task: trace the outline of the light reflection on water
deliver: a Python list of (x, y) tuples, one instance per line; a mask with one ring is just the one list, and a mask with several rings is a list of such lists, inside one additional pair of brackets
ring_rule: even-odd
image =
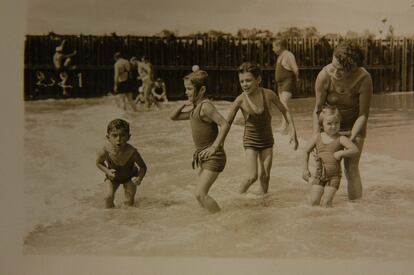
[[(361, 161), (361, 171), (364, 183), (364, 198), (357, 203), (348, 202), (346, 194), (346, 182), (343, 180), (331, 210), (308, 206), (307, 201), (310, 186), (301, 180), (301, 159), (299, 151), (295, 152), (288, 147), (286, 136), (277, 135), (269, 195), (263, 199), (254, 195), (240, 196), (235, 194), (245, 170), (242, 142), (243, 128), (239, 125), (233, 125), (225, 146), (229, 162), (210, 191), (224, 211), (213, 216), (201, 210), (193, 196), (195, 173), (191, 168), (193, 145), (188, 121), (171, 122), (167, 116), (178, 103), (173, 101), (159, 111), (141, 112), (134, 114), (124, 114), (116, 108), (111, 98), (59, 101), (26, 102), (25, 127), (25, 195), (26, 221), (25, 252), (39, 254), (76, 254), (99, 255), (250, 257), (353, 259), (358, 258), (411, 259), (414, 255), (414, 186), (412, 182), (414, 175), (411, 142), (414, 136), (414, 113), (393, 111), (373, 111), (370, 120), (366, 149)], [(149, 166), (147, 175), (138, 191), (136, 208), (120, 207), (124, 193), (121, 187), (116, 196), (117, 210), (103, 210), (104, 187), (102, 174), (95, 166), (96, 151), (104, 142), (106, 124), (115, 117), (124, 118), (131, 123), (132, 136), (131, 143), (136, 146)], [(294, 115), (302, 146), (311, 133), (311, 117), (309, 111), (296, 111)], [(218, 109), (226, 115), (230, 102), (215, 102)], [(273, 125), (278, 126), (280, 115), (275, 115)]]

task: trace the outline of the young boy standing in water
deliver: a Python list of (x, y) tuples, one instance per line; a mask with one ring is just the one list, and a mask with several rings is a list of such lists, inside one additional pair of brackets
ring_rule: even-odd
[(268, 191), (273, 158), (273, 149), (274, 141), (271, 123), (272, 117), (270, 113), (271, 105), (273, 105), (281, 111), (283, 118), (287, 120), (291, 128), (290, 135), (290, 141), (293, 145), (293, 149), (296, 150), (298, 146), (296, 131), (291, 114), (284, 106), (273, 91), (261, 87), (261, 70), (257, 65), (247, 62), (240, 65), (238, 72), (240, 85), (243, 91), (234, 101), (228, 115), (227, 119), (230, 125), (231, 125), (238, 111), (241, 110), (245, 121), (245, 126), (243, 138), (243, 145), (245, 150), (247, 165), (247, 177), (242, 183), (239, 190), (240, 193), (246, 193), (250, 186), (259, 179), (263, 194), (266, 194)]
[[(224, 139), (224, 135), (228, 130), (229, 125), (222, 115), (220, 114), (212, 103), (206, 96), (208, 74), (204, 71), (198, 70), (191, 73), (184, 78), (184, 84), (188, 101), (179, 106), (171, 115), (171, 120), (190, 120), (191, 124), (192, 134), (196, 149), (193, 156), (193, 166), (199, 167), (196, 193), (196, 197), (201, 206), (206, 209), (211, 213), (220, 212), (220, 207), (214, 199), (208, 195), (209, 190), (226, 165), (226, 155), (222, 146)], [(182, 110), (188, 106), (193, 106), (192, 110), (186, 111)], [(217, 130), (219, 125), (220, 131)]]
[(319, 124), (323, 127), (323, 132), (314, 135), (305, 149), (303, 165), (303, 180), (308, 181), (311, 175), (308, 168), (309, 153), (313, 150), (316, 146), (316, 148), (322, 167), (318, 169), (316, 174), (312, 183), (311, 200), (312, 205), (321, 205), (324, 207), (331, 207), (334, 196), (340, 185), (341, 171), (340, 160), (343, 158), (349, 158), (358, 155), (359, 151), (356, 145), (348, 138), (339, 134), (340, 126), (340, 115), (337, 108), (329, 107), (325, 107), (319, 115)]
[(137, 186), (140, 185), (146, 173), (147, 168), (145, 163), (137, 149), (128, 143), (131, 136), (129, 124), (125, 120), (119, 119), (115, 119), (108, 124), (106, 137), (108, 142), (98, 153), (96, 163), (97, 167), (105, 173), (106, 177), (105, 181), (107, 184), (108, 189), (105, 201), (106, 208), (114, 208), (114, 197), (117, 189), (122, 183), (125, 193), (125, 200), (124, 205), (133, 206)]

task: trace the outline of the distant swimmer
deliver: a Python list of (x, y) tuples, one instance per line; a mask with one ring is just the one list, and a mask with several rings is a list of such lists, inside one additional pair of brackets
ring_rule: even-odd
[(133, 85), (130, 76), (131, 66), (129, 61), (123, 58), (121, 54), (117, 51), (114, 55), (115, 64), (114, 62), (114, 93), (119, 95), (119, 99), (121, 107), (126, 111), (128, 110), (128, 106), (133, 111), (137, 111), (136, 105), (134, 104), (132, 96)]
[(76, 50), (69, 54), (65, 54), (63, 53), (64, 47), (65, 42), (66, 44), (66, 40), (63, 40), (59, 46), (55, 48), (55, 53), (53, 57), (53, 62), (55, 69), (59, 70), (59, 71), (67, 69), (72, 69), (74, 68), (71, 57), (75, 56), (78, 52)]

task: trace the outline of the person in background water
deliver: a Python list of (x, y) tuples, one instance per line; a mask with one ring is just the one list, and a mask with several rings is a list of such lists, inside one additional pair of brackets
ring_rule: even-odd
[(123, 58), (121, 54), (118, 52), (114, 54), (115, 65), (114, 63), (114, 93), (119, 95), (119, 102), (122, 109), (126, 111), (128, 110), (128, 106), (133, 111), (137, 111), (136, 105), (134, 104), (132, 96), (132, 87), (131, 83), (130, 76), (131, 65), (129, 61)]
[(129, 124), (125, 120), (119, 119), (115, 119), (108, 124), (106, 137), (108, 142), (98, 153), (96, 163), (97, 167), (107, 175), (105, 180), (108, 188), (107, 195), (105, 199), (105, 204), (106, 208), (114, 208), (114, 197), (117, 189), (122, 183), (125, 193), (125, 200), (124, 204), (131, 207), (134, 203), (137, 186), (140, 185), (147, 171), (147, 167), (143, 159), (137, 149), (128, 143), (131, 136)]
[(55, 53), (53, 57), (53, 62), (55, 69), (56, 69), (60, 72), (66, 69), (72, 69), (75, 67), (71, 65), (71, 57), (72, 57), (77, 54), (76, 50), (69, 54), (65, 54), (63, 53), (64, 45), (66, 42), (66, 40), (63, 40), (59, 46), (55, 48)]
[(159, 101), (168, 102), (167, 95), (166, 87), (165, 83), (162, 79), (158, 77), (154, 83), (152, 90), (152, 94), (155, 102)]
[(270, 113), (271, 104), (279, 109), (290, 126), (290, 143), (292, 143), (295, 151), (298, 146), (298, 142), (293, 119), (289, 111), (287, 110), (273, 91), (261, 87), (261, 72), (259, 66), (249, 63), (244, 63), (239, 66), (238, 72), (240, 84), (243, 91), (234, 101), (228, 115), (227, 121), (231, 125), (239, 109), (241, 109), (245, 122), (245, 127), (243, 139), (247, 163), (247, 179), (241, 184), (239, 192), (244, 194), (252, 184), (259, 178), (263, 194), (268, 192), (273, 156), (273, 148), (274, 142), (271, 124), (272, 117)]
[[(224, 138), (224, 134), (228, 131), (229, 125), (222, 115), (220, 114), (212, 103), (206, 96), (208, 75), (205, 71), (197, 70), (184, 77), (184, 84), (188, 101), (179, 106), (172, 114), (170, 118), (173, 120), (190, 120), (193, 139), (196, 149), (193, 156), (193, 168), (199, 167), (196, 191), (195, 195), (200, 205), (211, 213), (220, 211), (219, 205), (208, 193), (211, 187), (225, 167), (226, 161), (226, 155), (223, 148)], [(183, 111), (187, 106), (194, 106), (189, 111)]]
[(354, 42), (347, 40), (340, 42), (334, 50), (333, 55), (332, 62), (323, 68), (318, 75), (315, 84), (315, 108), (313, 114), (313, 128), (315, 133), (320, 132), (319, 119), (319, 115), (323, 108), (328, 105), (337, 107), (341, 116), (341, 121), (340, 130), (342, 134), (346, 134), (357, 146), (360, 152), (356, 156), (344, 159), (344, 170), (348, 185), (348, 197), (352, 200), (357, 199), (362, 197), (362, 186), (359, 168), (359, 162), (366, 134), (367, 123), (373, 90), (373, 83), (370, 75), (362, 66), (364, 59), (364, 52), (360, 46)]
[(140, 94), (139, 94), (135, 100), (135, 104), (136, 104), (141, 101), (144, 100), (144, 104), (146, 109), (149, 109), (154, 101), (152, 93), (152, 89), (154, 84), (153, 75), (153, 67), (151, 63), (149, 62), (145, 56), (143, 56), (139, 62), (138, 60), (138, 78), (142, 81), (142, 85), (139, 89)]
[[(289, 109), (289, 102), (292, 97), (296, 91), (299, 80), (299, 71), (294, 54), (287, 49), (287, 40), (279, 38), (273, 42), (273, 50), (278, 57), (277, 57), (275, 73), (275, 80), (276, 80), (279, 98), (281, 102), (288, 111)], [(281, 126), (276, 130), (283, 133), (287, 130), (287, 121), (283, 117)]]
[[(304, 151), (303, 164), (303, 180), (308, 181), (311, 175), (308, 166), (310, 152), (316, 148), (320, 161), (321, 166), (317, 167), (317, 171), (312, 183), (311, 196), (311, 205), (321, 205), (324, 207), (331, 207), (334, 196), (340, 186), (341, 174), (341, 167), (340, 160), (343, 158), (349, 158), (358, 155), (359, 151), (356, 145), (348, 138), (339, 134), (340, 126), (340, 115), (337, 108), (325, 107), (319, 115), (319, 123), (323, 130), (323, 133), (316, 133), (309, 142)], [(323, 199), (321, 203), (322, 195)]]

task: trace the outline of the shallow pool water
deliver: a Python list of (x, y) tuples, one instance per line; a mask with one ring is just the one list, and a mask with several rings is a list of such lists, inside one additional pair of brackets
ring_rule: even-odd
[[(364, 193), (363, 199), (357, 202), (348, 202), (344, 178), (331, 210), (307, 205), (310, 186), (301, 179), (301, 149), (311, 133), (311, 114), (307, 109), (295, 111), (294, 116), (301, 144), (299, 151), (292, 151), (285, 136), (275, 134), (274, 158), (269, 193), (265, 198), (252, 194), (237, 196), (237, 189), (245, 174), (244, 152), (242, 146), (243, 127), (239, 124), (233, 125), (225, 144), (228, 159), (227, 166), (209, 192), (222, 207), (222, 213), (211, 215), (200, 208), (193, 196), (195, 172), (191, 167), (193, 145), (188, 121), (173, 122), (168, 119), (169, 113), (180, 103), (172, 101), (158, 111), (141, 111), (135, 114), (126, 114), (116, 107), (111, 97), (96, 99), (50, 100), (25, 103), (25, 179), (24, 188), (25, 222), (24, 251), (28, 254), (104, 255), (135, 256), (197, 256), (220, 257), (356, 259), (362, 258), (395, 260), (413, 258), (414, 254), (414, 157), (411, 143), (414, 137), (414, 114), (410, 112), (372, 110), (365, 149), (361, 162)], [(105, 142), (106, 126), (109, 121), (119, 117), (130, 121), (132, 133), (131, 144), (137, 147), (149, 167), (148, 173), (138, 190), (135, 207), (122, 207), (123, 189), (119, 189), (116, 195), (116, 209), (103, 209), (104, 185), (102, 172), (95, 167), (96, 152)], [(214, 102), (224, 116), (230, 107), (230, 102)], [(272, 126), (277, 127), (281, 116), (275, 112)], [(253, 191), (259, 187), (255, 184)]]

